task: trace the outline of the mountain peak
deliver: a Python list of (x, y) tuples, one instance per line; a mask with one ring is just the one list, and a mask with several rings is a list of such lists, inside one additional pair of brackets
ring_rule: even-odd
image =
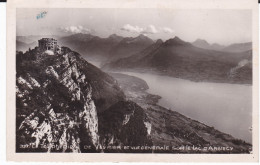
[(141, 34), (137, 37), (148, 37), (143, 34)]
[(183, 45), (189, 45), (189, 43), (184, 41), (179, 38), (180, 37), (175, 36), (175, 37), (170, 39), (165, 42), (165, 45), (168, 46)]
[(122, 37), (116, 34), (112, 34), (107, 38), (122, 38)]
[(162, 44), (164, 42), (160, 39), (159, 38), (156, 42), (156, 44)]
[(140, 35), (134, 38), (131, 37), (124, 40), (128, 43), (131, 43), (138, 42), (136, 43), (143, 42), (151, 44), (155, 42), (154, 41), (148, 37), (142, 34), (140, 34)]
[(208, 42), (204, 39), (199, 38), (194, 41), (194, 42), (198, 41), (199, 42)]
[(92, 34), (80, 33), (75, 33), (77, 34), (73, 34), (69, 36), (63, 38), (73, 39), (74, 40), (79, 40), (84, 41), (89, 40), (95, 37), (96, 36), (90, 35)]
[(224, 48), (224, 46), (217, 43), (215, 43), (211, 44), (206, 41), (207, 40), (202, 39), (198, 39), (193, 42), (191, 43), (196, 47), (205, 49), (214, 50), (220, 50)]
[(140, 40), (146, 39), (150, 39), (150, 38), (143, 34), (140, 34), (140, 35), (135, 38), (138, 39), (142, 39)]
[(176, 36), (172, 39), (177, 40), (182, 40), (177, 36)]
[(202, 39), (198, 39), (194, 41), (193, 44), (197, 45), (210, 46), (210, 45), (206, 40)]
[(116, 34), (111, 34), (107, 39), (119, 42), (123, 39), (123, 37)]
[(87, 33), (77, 33), (75, 34), (70, 35), (73, 36), (86, 36), (84, 37), (89, 36), (93, 36), (91, 34)]

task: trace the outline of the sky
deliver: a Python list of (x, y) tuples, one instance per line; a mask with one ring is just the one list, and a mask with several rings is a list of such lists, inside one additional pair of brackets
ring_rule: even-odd
[(177, 36), (185, 41), (192, 42), (197, 39), (204, 39), (211, 43), (217, 43), (225, 45), (235, 43), (250, 42), (252, 39), (252, 19), (251, 10), (244, 10), (238, 9), (234, 10), (228, 9), (187, 9), (183, 10), (163, 9), (132, 9), (128, 8), (124, 9), (108, 9), (97, 8), (77, 9), (61, 8), (59, 9), (17, 9), (17, 17), (16, 25), (17, 35), (21, 36), (32, 35), (69, 35), (77, 33), (88, 33), (102, 37), (107, 37), (112, 34), (116, 34), (126, 37), (135, 37), (141, 34), (143, 34), (154, 40), (160, 39), (165, 40), (176, 37)]

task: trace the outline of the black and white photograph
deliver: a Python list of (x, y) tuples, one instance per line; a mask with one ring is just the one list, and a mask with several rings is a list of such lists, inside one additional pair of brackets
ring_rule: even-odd
[[(252, 149), (252, 61), (251, 10), (180, 10), (126, 9), (17, 9), (16, 61), (16, 152), (64, 152), (165, 153), (250, 153)], [(32, 17), (24, 19), (22, 13), (30, 13)]]
[(10, 96), (15, 97), (15, 105), (13, 126), (15, 154), (46, 153), (54, 154), (63, 153), (120, 154), (117, 156), (130, 154), (157, 155), (216, 155), (252, 155), (258, 152), (254, 130), (259, 127), (255, 123), (256, 112), (254, 108), (257, 104), (254, 97), (256, 77), (254, 55), (258, 49), (254, 47), (254, 19), (253, 10), (249, 8), (169, 8), (158, 5), (158, 7), (103, 7), (58, 7), (54, 5), (50, 7), (27, 7), (23, 6), (15, 9), (15, 33), (12, 41), (15, 45), (14, 55), (16, 60), (12, 65), (15, 69), (15, 89)]

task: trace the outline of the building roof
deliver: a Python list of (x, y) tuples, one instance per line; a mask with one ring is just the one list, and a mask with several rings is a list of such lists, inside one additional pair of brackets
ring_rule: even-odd
[(56, 39), (52, 38), (43, 38), (38, 41), (58, 41)]

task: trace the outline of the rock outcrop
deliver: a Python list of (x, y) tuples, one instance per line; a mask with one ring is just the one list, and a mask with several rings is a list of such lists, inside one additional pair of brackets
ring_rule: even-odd
[[(159, 153), (249, 153), (252, 149), (252, 145), (199, 122), (195, 121), (176, 112), (157, 105), (160, 96), (151, 95), (144, 91), (149, 88), (145, 81), (134, 77), (115, 73), (111, 76), (84, 60), (79, 54), (67, 48), (63, 48), (63, 53), (50, 56), (36, 48), (25, 53), (17, 52), (16, 97), (16, 152), (98, 152), (102, 152), (115, 153), (119, 152), (128, 153), (150, 153), (154, 152)], [(236, 67), (233, 72), (242, 72), (244, 67), (248, 65), (245, 61), (238, 64), (242, 67)], [(199, 147), (200, 150), (196, 149), (188, 150), (182, 146), (187, 147)]]
[[(108, 146), (102, 149), (107, 152), (132, 152), (131, 148), (125, 149), (127, 148), (122, 148), (119, 150), (113, 150), (113, 148), (107, 148), (110, 146), (125, 146), (127, 145), (132, 147), (135, 146), (152, 146), (152, 141), (150, 135), (151, 129), (151, 125), (143, 109), (135, 103), (131, 101), (122, 101), (112, 106), (105, 112), (100, 116), (99, 125), (99, 131), (102, 136), (100, 140), (101, 142), (101, 146)], [(139, 150), (134, 152), (144, 152)], [(147, 151), (150, 152), (152, 151)]]
[[(121, 103), (128, 105), (128, 103), (124, 103), (125, 95), (118, 86), (117, 82), (113, 78), (86, 61), (77, 53), (72, 51), (68, 48), (64, 48), (64, 54), (56, 54), (53, 56), (49, 56), (36, 49), (28, 51), (24, 54), (20, 52), (17, 53), (17, 76), (16, 89), (17, 103), (16, 137), (17, 141), (16, 152), (99, 152), (100, 138), (104, 139), (104, 134), (100, 134), (99, 131), (108, 121), (102, 119), (103, 123), (98, 120), (106, 115), (111, 116), (116, 108), (108, 108)], [(126, 123), (121, 122), (121, 127), (128, 126), (128, 122), (134, 122), (131, 116)], [(112, 131), (114, 129), (111, 124), (110, 133), (111, 137), (116, 137)], [(136, 121), (143, 123), (142, 119), (137, 118)], [(127, 141), (122, 141), (121, 144), (129, 143)]]

